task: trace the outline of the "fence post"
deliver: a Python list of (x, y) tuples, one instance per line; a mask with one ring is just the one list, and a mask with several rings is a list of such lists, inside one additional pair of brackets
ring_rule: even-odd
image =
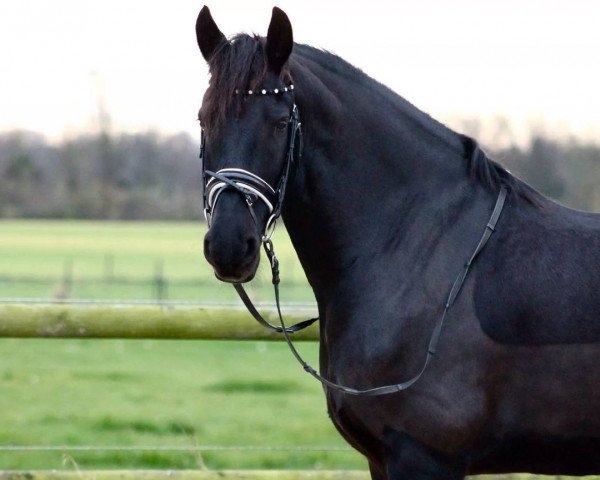
[(59, 295), (61, 298), (66, 299), (71, 297), (73, 282), (73, 258), (65, 258), (63, 265), (63, 276), (61, 284), (61, 291)]
[(158, 301), (167, 300), (167, 283), (165, 277), (164, 279), (163, 270), (164, 263), (163, 259), (156, 259), (155, 262), (154, 281), (155, 299)]

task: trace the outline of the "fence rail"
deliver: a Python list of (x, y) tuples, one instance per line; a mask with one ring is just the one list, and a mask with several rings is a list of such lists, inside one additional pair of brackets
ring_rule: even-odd
[(0, 452), (164, 452), (185, 453), (228, 452), (290, 452), (299, 453), (332, 452), (355, 453), (350, 447), (328, 446), (293, 445), (268, 446), (252, 445), (232, 445), (228, 446), (220, 445), (183, 446), (179, 445), (168, 446), (164, 445), (160, 446), (142, 445), (80, 445), (0, 445)]
[(99, 480), (163, 480), (167, 479), (188, 480), (369, 480), (370, 477), (367, 472), (357, 471), (292, 471), (270, 470), (239, 471), (233, 470), (125, 470), (81, 471), (14, 471), (0, 472), (0, 480), (81, 480), (81, 478)]
[[(134, 339), (182, 339), (225, 340), (279, 340), (281, 336), (264, 328), (256, 323), (247, 312), (239, 309), (142, 306), (131, 307), (64, 305), (22, 305), (0, 304), (0, 337), (27, 338), (111, 338)], [(295, 340), (318, 340), (318, 328), (314, 325), (293, 335)], [(264, 309), (262, 313), (275, 325), (278, 321), (272, 310)], [(293, 313), (285, 316), (290, 324), (307, 318)]]
[[(81, 294), (81, 290), (88, 290), (99, 287), (110, 292), (110, 296), (118, 295), (118, 291), (124, 287), (128, 289), (135, 288), (138, 295), (159, 300), (166, 300), (170, 298), (180, 298), (182, 289), (185, 293), (184, 297), (189, 297), (190, 290), (200, 292), (214, 288), (215, 281), (212, 275), (207, 272), (203, 275), (182, 277), (169, 275), (165, 272), (165, 258), (155, 258), (153, 270), (149, 270), (142, 274), (115, 273), (114, 264), (114, 259), (105, 263), (103, 274), (79, 273), (75, 274), (74, 262), (73, 258), (65, 258), (62, 265), (62, 269), (58, 268), (55, 275), (15, 274), (0, 273), (0, 286), (15, 285), (21, 285), (23, 291), (29, 291), (31, 287), (36, 291), (47, 290), (43, 295), (50, 294), (58, 298), (76, 298)], [(285, 260), (287, 265), (284, 269), (286, 273), (286, 288), (294, 290), (308, 291), (305, 276), (294, 274), (295, 268), (291, 265), (291, 258)], [(271, 279), (269, 269), (259, 270), (252, 283), (254, 289), (271, 291)]]
[[(0, 480), (80, 480), (84, 479), (93, 480), (164, 480), (168, 479), (187, 480), (370, 480), (371, 478), (368, 472), (364, 471), (300, 470), (76, 470), (72, 471), (54, 470), (49, 471), (41, 470), (28, 471), (20, 470), (18, 471), (0, 471)], [(598, 480), (598, 476), (579, 477), (551, 476), (546, 476), (523, 474), (509, 474), (505, 475), (484, 475), (468, 478), (476, 478), (480, 480), (549, 480), (553, 479), (568, 480)]]

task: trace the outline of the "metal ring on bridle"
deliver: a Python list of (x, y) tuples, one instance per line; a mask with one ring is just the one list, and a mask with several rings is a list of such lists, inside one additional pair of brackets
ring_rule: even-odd
[(271, 239), (272, 236), (275, 230), (277, 222), (277, 216), (273, 214), (271, 214), (267, 221), (264, 232), (262, 237), (262, 241), (264, 242)]

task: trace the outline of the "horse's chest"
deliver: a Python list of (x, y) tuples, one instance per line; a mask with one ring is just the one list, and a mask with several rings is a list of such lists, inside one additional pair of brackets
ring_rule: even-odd
[(353, 399), (346, 396), (328, 392), (326, 396), (327, 400), (328, 412), (333, 423), (337, 429), (347, 442), (362, 453), (369, 458), (376, 455), (383, 447), (383, 442), (382, 433), (380, 427), (381, 424), (379, 419), (373, 418), (376, 411), (366, 406), (360, 406), (361, 400)]

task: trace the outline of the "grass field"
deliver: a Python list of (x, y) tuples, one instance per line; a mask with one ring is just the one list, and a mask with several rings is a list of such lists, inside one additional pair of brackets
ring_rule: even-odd
[[(36, 340), (4, 339), (0, 342), (0, 409), (3, 413), (0, 431), (0, 445), (137, 445), (188, 446), (203, 445), (235, 446), (345, 445), (327, 419), (322, 391), (291, 359), (284, 344), (268, 342), (77, 340)], [(355, 453), (232, 452), (199, 454), (195, 453), (127, 452), (87, 453), (71, 451), (66, 447), (63, 452), (39, 453), (0, 453), (0, 468), (62, 468), (65, 458), (83, 468), (143, 467), (148, 468), (192, 468), (204, 465), (213, 468), (365, 468), (364, 461)], [(302, 344), (302, 349), (315, 360), (316, 344)]]
[[(155, 297), (154, 277), (159, 269), (167, 283), (166, 294), (168, 299), (181, 300), (232, 300), (236, 298), (232, 287), (216, 281), (202, 254), (202, 243), (205, 230), (204, 223), (119, 222), (0, 221), (0, 297), (51, 297), (127, 299), (150, 299)], [(285, 300), (313, 300), (284, 228), (280, 228), (275, 237), (276, 252), (281, 262), (282, 278)], [(263, 261), (256, 280), (251, 287), (256, 299), (271, 299), (270, 274)], [(65, 285), (65, 277), (71, 277), (72, 286)]]
[[(344, 445), (327, 418), (321, 388), (299, 369), (282, 344), (248, 342), (31, 340), (5, 339), (0, 340), (0, 407), (3, 414), (0, 430), (0, 444), (42, 445), (212, 445), (229, 446)], [(152, 286), (98, 281), (107, 276), (107, 258), (111, 258), (110, 273), (115, 278), (143, 281), (153, 276), (156, 262), (162, 262), (165, 277), (170, 281), (169, 298), (191, 300), (236, 299), (232, 287), (216, 281), (202, 256), (202, 224), (26, 221), (0, 221), (0, 297), (53, 297), (59, 289), (66, 262), (72, 264), (73, 298), (151, 299)], [(209, 467), (252, 468), (364, 467), (364, 462), (354, 453), (233, 452), (197, 454), (156, 452), (96, 453), (69, 452), (68, 448), (63, 452), (0, 453), (0, 468), (59, 468), (67, 457), (83, 468), (104, 467), (195, 467), (205, 462)], [(282, 263), (284, 281), (291, 278), (296, 288), (283, 288), (285, 298), (311, 300), (310, 292), (283, 229), (277, 235), (276, 248)], [(265, 285), (252, 288), (254, 298), (271, 300), (268, 272), (261, 270)], [(308, 344), (304, 347), (316, 361), (316, 345)], [(184, 286), (189, 279), (201, 280), (196, 286)]]

